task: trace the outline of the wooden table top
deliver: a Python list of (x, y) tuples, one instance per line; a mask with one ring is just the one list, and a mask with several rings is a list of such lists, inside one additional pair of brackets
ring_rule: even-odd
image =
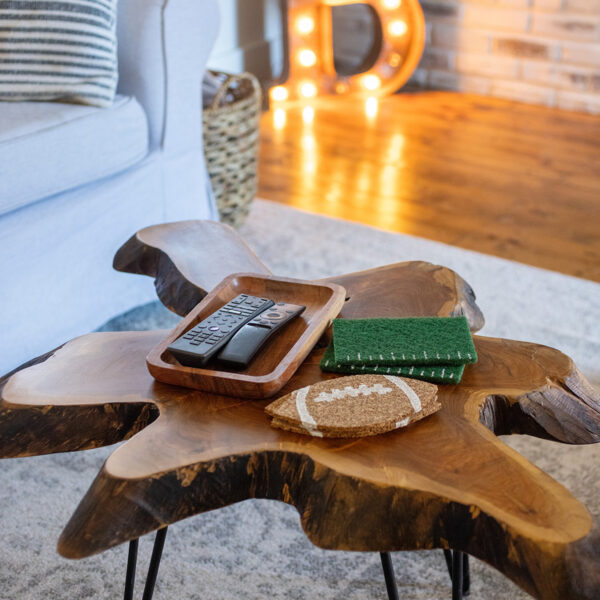
[[(268, 401), (221, 396), (155, 382), (146, 369), (145, 356), (166, 335), (165, 331), (93, 333), (74, 340), (0, 382), (0, 457), (22, 456), (96, 447), (128, 438), (108, 459), (60, 537), (58, 552), (73, 559), (88, 556), (192, 515), (249, 498), (273, 498), (296, 506), (308, 539), (322, 548), (379, 551), (450, 547), (487, 561), (538, 599), (599, 598), (600, 532), (586, 508), (558, 483), (496, 438), (501, 433), (527, 433), (568, 443), (591, 443), (600, 440), (600, 400), (569, 358), (553, 349), (535, 344), (474, 336), (479, 362), (468, 366), (460, 385), (439, 385), (441, 411), (403, 430), (355, 440), (317, 439), (272, 428), (263, 410)], [(235, 255), (245, 271), (250, 263), (265, 274), (269, 271), (233, 232), (221, 225), (187, 222), (142, 230), (122, 247), (114, 261), (119, 268), (154, 276), (164, 304), (184, 314), (220, 278), (236, 270), (229, 260), (214, 257)], [(366, 317), (465, 314), (473, 331), (484, 325), (471, 288), (450, 269), (415, 261), (329, 279), (346, 287), (348, 299), (341, 312), (342, 317)], [(318, 365), (325, 345), (319, 343), (281, 393), (338, 375), (322, 372)], [(208, 227), (218, 240), (217, 228), (223, 228), (222, 252), (215, 255), (198, 241)], [(195, 240), (194, 254), (170, 250), (173, 238)]]

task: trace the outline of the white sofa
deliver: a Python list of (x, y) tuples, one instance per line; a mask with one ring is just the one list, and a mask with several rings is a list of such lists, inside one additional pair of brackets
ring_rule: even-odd
[(112, 271), (112, 258), (118, 247), (139, 229), (150, 224), (192, 218), (218, 218), (204, 164), (201, 123), (201, 81), (205, 63), (218, 31), (218, 0), (119, 0), (118, 29), (119, 78), (118, 97), (110, 109), (54, 103), (0, 103), (0, 374), (78, 335), (92, 330), (117, 313), (156, 298), (151, 280)]

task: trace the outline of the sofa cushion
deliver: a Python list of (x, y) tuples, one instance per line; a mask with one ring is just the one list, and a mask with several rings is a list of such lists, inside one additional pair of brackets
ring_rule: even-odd
[(0, 71), (0, 99), (13, 101), (58, 99), (95, 106), (106, 107), (111, 105), (115, 95), (117, 79), (116, 0), (64, 0), (49, 2), (30, 0), (9, 0), (0, 2), (0, 51), (2, 55), (2, 67)]
[(111, 108), (100, 108), (48, 102), (0, 103), (0, 215), (57, 193), (88, 183), (124, 170), (144, 157), (148, 148), (148, 127), (144, 111), (134, 98), (117, 96)]

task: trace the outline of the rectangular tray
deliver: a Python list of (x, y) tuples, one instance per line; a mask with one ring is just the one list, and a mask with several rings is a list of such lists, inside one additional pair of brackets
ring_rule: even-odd
[[(198, 304), (167, 337), (150, 352), (146, 360), (148, 369), (155, 379), (162, 382), (226, 395), (253, 399), (270, 397), (284, 386), (310, 352), (332, 320), (338, 315), (344, 303), (346, 293), (344, 287), (331, 283), (321, 283), (264, 275), (238, 273), (227, 277)], [(305, 311), (267, 341), (246, 370), (239, 371), (189, 367), (181, 365), (167, 349), (172, 342), (241, 293), (272, 299), (276, 302), (287, 302), (306, 306)]]

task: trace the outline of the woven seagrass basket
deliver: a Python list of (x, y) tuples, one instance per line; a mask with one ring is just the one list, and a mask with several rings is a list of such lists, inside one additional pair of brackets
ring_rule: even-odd
[(243, 223), (248, 214), (257, 189), (257, 163), (259, 132), (259, 120), (261, 105), (261, 89), (258, 81), (250, 72), (237, 75), (228, 75), (209, 106), (203, 109), (203, 125), (204, 147), (208, 172), (216, 199), (221, 221), (238, 228)]

